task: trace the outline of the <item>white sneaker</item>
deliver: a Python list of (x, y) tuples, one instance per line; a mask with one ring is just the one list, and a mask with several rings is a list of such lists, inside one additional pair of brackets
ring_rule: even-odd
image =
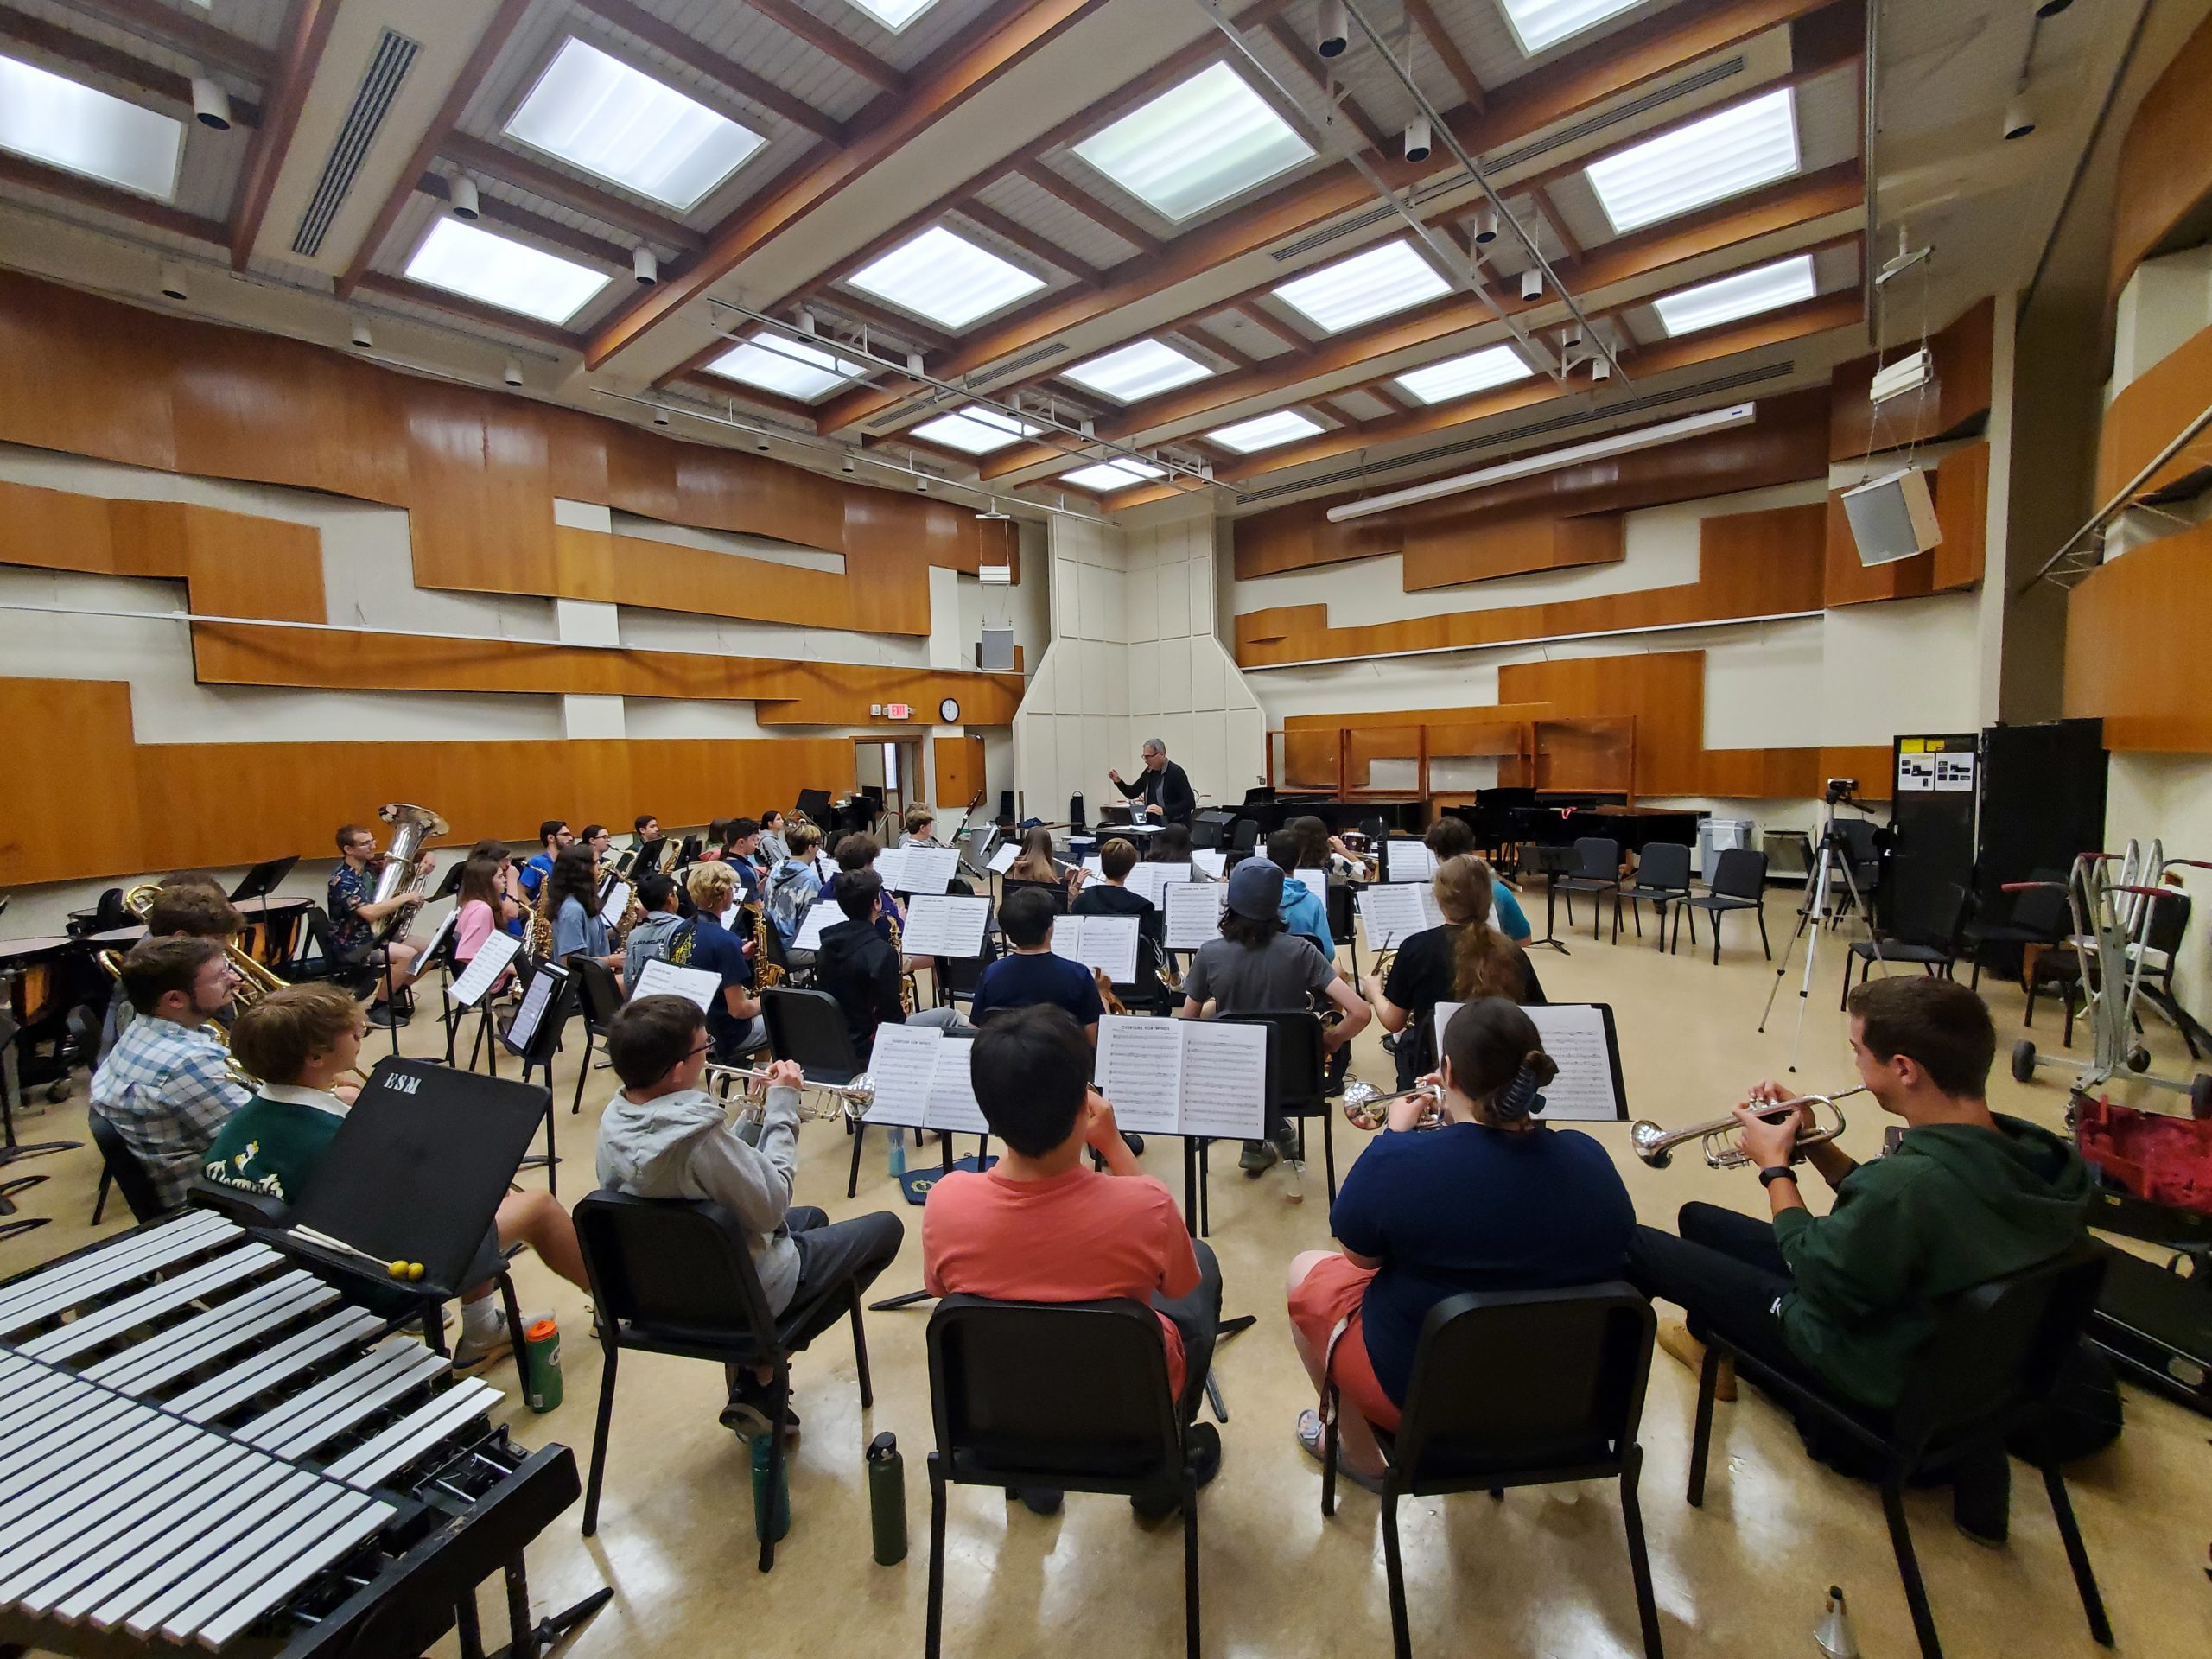
[(495, 1326), (479, 1340), (464, 1332), (454, 1349), (451, 1368), (454, 1375), (469, 1375), (486, 1370), (508, 1356), (513, 1351), (514, 1337), (508, 1326), (505, 1313), (503, 1308), (495, 1313)]

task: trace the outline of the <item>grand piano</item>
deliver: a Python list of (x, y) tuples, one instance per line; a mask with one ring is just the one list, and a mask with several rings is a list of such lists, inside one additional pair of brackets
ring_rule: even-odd
[(1468, 822), (1476, 833), (1478, 844), (1490, 850), (1529, 847), (1569, 847), (1578, 839), (1599, 836), (1618, 842), (1624, 852), (1639, 852), (1652, 842), (1695, 846), (1699, 823), (1707, 814), (1692, 810), (1630, 807), (1619, 795), (1583, 794), (1502, 787), (1479, 791), (1473, 805), (1449, 807), (1446, 811)]

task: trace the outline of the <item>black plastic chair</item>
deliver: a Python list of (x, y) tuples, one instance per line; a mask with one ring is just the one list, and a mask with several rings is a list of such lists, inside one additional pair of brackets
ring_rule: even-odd
[(1656, 947), (1663, 950), (1667, 936), (1669, 907), (1692, 895), (1692, 848), (1675, 842), (1650, 842), (1640, 852), (1632, 883), (1615, 889), (1612, 942), (1618, 944), (1623, 900), (1627, 900), (1637, 937), (1641, 938), (1641, 906), (1647, 902), (1654, 908), (1656, 927)]
[[(1616, 907), (1621, 887), (1621, 859), (1618, 841), (1605, 837), (1578, 837), (1573, 843), (1576, 862), (1572, 873), (1554, 878), (1553, 890), (1565, 895), (1570, 930), (1573, 926), (1573, 896), (1577, 893), (1616, 896)], [(1602, 898), (1593, 903), (1592, 938), (1598, 940), (1602, 922)]]
[(578, 1062), (576, 1080), (572, 1102), (572, 1115), (579, 1114), (584, 1085), (600, 1043), (624, 1002), (623, 989), (618, 979), (604, 963), (580, 952), (565, 958), (563, 965), (569, 969), (586, 1031), (586, 1046)]
[(1034, 891), (1044, 893), (1052, 902), (1054, 914), (1058, 915), (1068, 913), (1069, 898), (1065, 886), (1062, 882), (1020, 880), (1007, 878), (1003, 880), (1000, 905), (1020, 892)]
[(1260, 836), (1260, 826), (1255, 819), (1239, 819), (1232, 824), (1224, 857), (1224, 869), (1232, 867), (1246, 859), (1255, 855)]
[[(1395, 1435), (1376, 1434), (1387, 1459), (1380, 1509), (1396, 1659), (1410, 1659), (1411, 1647), (1397, 1521), (1400, 1497), (1484, 1491), (1502, 1501), (1505, 1487), (1618, 1478), (1643, 1641), (1647, 1659), (1663, 1659), (1637, 1490), (1643, 1454), (1637, 1436), (1656, 1329), (1650, 1304), (1630, 1286), (1618, 1281), (1564, 1289), (1459, 1294), (1434, 1305), (1424, 1320), (1400, 1426)], [(1334, 1514), (1338, 1428), (1332, 1411), (1323, 1448), (1322, 1513)]]
[[(1302, 1158), (1306, 1122), (1317, 1116), (1322, 1121), (1327, 1192), (1333, 1204), (1337, 1192), (1332, 1126), (1336, 1113), (1328, 1096), (1327, 1062), (1320, 1017), (1309, 1009), (1253, 1011), (1217, 1016), (1225, 1023), (1262, 1024), (1268, 1028), (1267, 1063), (1267, 1100), (1271, 1108), (1298, 1125)], [(1198, 1141), (1200, 1204), (1206, 1206), (1205, 1185), (1206, 1141)]]
[[(2203, 1029), (2182, 1009), (2172, 988), (2172, 974), (2186, 934), (2191, 912), (2190, 896), (2176, 889), (2166, 889), (2148, 901), (2152, 906), (2145, 944), (2147, 955), (2143, 966), (2139, 992), (2182, 1033), (2191, 1060), (2200, 1058), (2198, 1039)], [(2142, 1030), (2139, 1015), (2135, 1021), (2137, 1031)]]
[[(1959, 936), (1971, 900), (1965, 887), (1952, 884), (1946, 888), (1926, 931), (1880, 941), (1878, 955), (1886, 964), (1922, 966), (1924, 975), (1950, 978), (1961, 947)], [(1853, 940), (1847, 954), (1840, 1009), (1847, 1004), (1853, 963), (1858, 963), (1862, 984), (1870, 974), (1878, 952), (1873, 940)]]
[(132, 1152), (120, 1130), (96, 1109), (86, 1113), (90, 1135), (101, 1157), (103, 1170), (103, 1193), (96, 1202), (95, 1221), (108, 1183), (120, 1192), (134, 1218), (142, 1223), (163, 1214), (171, 1207), (162, 1202), (153, 1178)]
[(971, 1006), (983, 971), (996, 957), (993, 935), (985, 935), (982, 954), (974, 957), (937, 957), (932, 976), (940, 1005), (955, 1006), (964, 1001)]
[(2065, 872), (2040, 868), (2031, 874), (2029, 887), (2016, 894), (2006, 918), (2001, 921), (1970, 920), (1961, 931), (1971, 963), (1970, 988), (1978, 990), (1980, 976), (1993, 946), (2015, 950), (2028, 944), (2054, 945), (2063, 943), (2071, 921)]
[[(849, 1277), (777, 1316), (772, 1315), (735, 1216), (706, 1202), (645, 1199), (601, 1190), (579, 1201), (572, 1215), (590, 1285), (604, 1365), (582, 1529), (584, 1536), (594, 1535), (616, 1388), (619, 1352), (626, 1349), (774, 1370), (768, 1415), (778, 1427), (770, 1437), (769, 1491), (775, 1491), (787, 1467), (781, 1427), (790, 1396), (789, 1358), (849, 1313), (861, 1408), (874, 1404), (860, 1290)], [(776, 1541), (772, 1528), (760, 1531), (759, 1571), (772, 1568)]]
[(1670, 954), (1678, 942), (1681, 918), (1686, 912), (1690, 915), (1694, 949), (1696, 943), (1695, 912), (1700, 910), (1707, 912), (1713, 935), (1713, 962), (1719, 962), (1721, 918), (1731, 911), (1747, 910), (1756, 915), (1765, 958), (1771, 962), (1771, 953), (1763, 912), (1767, 862), (1764, 853), (1742, 848), (1720, 850), (1707, 893), (1689, 895), (1676, 903), (1673, 938), (1669, 946)]
[(1170, 990), (1163, 977), (1165, 954), (1163, 947), (1154, 938), (1141, 931), (1137, 942), (1135, 977), (1131, 982), (1114, 984), (1114, 993), (1131, 1014), (1168, 1015), (1180, 1001), (1180, 993)]
[[(780, 986), (763, 990), (760, 996), (767, 1037), (768, 1052), (776, 1059), (798, 1062), (810, 1082), (846, 1084), (860, 1074), (865, 1064), (854, 1042), (841, 1005), (828, 992)], [(855, 1197), (866, 1124), (848, 1120), (848, 1131), (853, 1141), (848, 1197)]]
[(927, 1459), (931, 1506), (925, 1638), (925, 1659), (938, 1659), (941, 1649), (947, 1486), (1034, 1487), (1133, 1496), (1176, 1491), (1183, 1515), (1187, 1659), (1201, 1655), (1197, 1453), (1180, 1422), (1169, 1382), (1159, 1316), (1142, 1302), (1124, 1300), (1058, 1304), (1010, 1303), (957, 1294), (941, 1300), (927, 1327), (928, 1359), (936, 1446)]
[[(1942, 1659), (1940, 1644), (1911, 1540), (1904, 1503), (1904, 1485), (1917, 1471), (1954, 1464), (1964, 1454), (2005, 1443), (2009, 1433), (2050, 1398), (2094, 1306), (2105, 1268), (2096, 1247), (2085, 1242), (2056, 1259), (1950, 1298), (1926, 1346), (1914, 1357), (1899, 1403), (1889, 1413), (1876, 1412), (1828, 1395), (1799, 1375), (1784, 1373), (1731, 1347), (1723, 1337), (1706, 1331), (1687, 1500), (1702, 1505), (1718, 1370), (1723, 1359), (1801, 1418), (1809, 1413), (1848, 1435), (1882, 1459), (1881, 1502), (1923, 1659)], [(2038, 1466), (2094, 1639), (2109, 1648), (2114, 1639), (2057, 1462)]]

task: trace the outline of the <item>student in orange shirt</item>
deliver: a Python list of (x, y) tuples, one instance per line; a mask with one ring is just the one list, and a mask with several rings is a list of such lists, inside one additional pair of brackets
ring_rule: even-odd
[[(1218, 1263), (1209, 1246), (1189, 1236), (1168, 1188), (1141, 1169), (1116, 1127), (1111, 1105), (1090, 1085), (1092, 1047), (1071, 1016), (1058, 1005), (1039, 1004), (1003, 1013), (978, 1032), (972, 1058), (974, 1095), (1005, 1153), (988, 1173), (956, 1172), (941, 1179), (929, 1195), (923, 1220), (924, 1284), (933, 1295), (968, 1294), (1009, 1301), (1067, 1302), (1123, 1298), (1148, 1301), (1160, 1317), (1170, 1387), (1200, 1457), (1199, 1483), (1207, 1482), (1220, 1465), (1220, 1442), (1211, 1425), (1193, 1423), (1215, 1346), (1223, 1293)], [(1031, 1489), (1019, 1496), (1040, 1515), (1057, 1512), (1063, 1496), (1058, 1490)], [(1174, 1511), (1175, 1501), (1133, 1498), (1141, 1517), (1155, 1520)], [(1084, 1153), (1096, 1150), (1107, 1166), (1102, 1173), (1087, 1166)]]

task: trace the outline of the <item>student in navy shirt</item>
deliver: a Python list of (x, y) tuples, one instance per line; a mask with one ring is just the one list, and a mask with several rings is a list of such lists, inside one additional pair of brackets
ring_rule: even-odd
[[(1443, 1126), (1415, 1133), (1426, 1102), (1401, 1100), (1391, 1107), (1389, 1125), (1345, 1174), (1330, 1222), (1344, 1251), (1302, 1253), (1290, 1268), (1289, 1308), (1296, 1347), (1318, 1389), (1333, 1379), (1339, 1391), (1340, 1465), (1350, 1478), (1373, 1489), (1384, 1468), (1372, 1428), (1397, 1429), (1421, 1326), (1431, 1307), (1461, 1291), (1560, 1288), (1621, 1277), (1636, 1223), (1630, 1198), (1608, 1154), (1595, 1139), (1580, 1131), (1550, 1128), (1530, 1117), (1557, 1071), (1529, 1015), (1512, 1001), (1493, 996), (1464, 1005), (1442, 1035)], [(1307, 1452), (1319, 1456), (1321, 1422), (1310, 1409), (1300, 1416), (1297, 1436)]]
[(1097, 1022), (1104, 1009), (1095, 976), (1079, 963), (1052, 953), (1051, 938), (1055, 913), (1050, 897), (1041, 890), (1029, 889), (1013, 893), (1001, 906), (999, 922), (1014, 950), (1012, 954), (990, 964), (982, 974), (973, 1001), (972, 1018), (979, 1025), (993, 1011), (1048, 1002), (1067, 1010), (1095, 1045)]
[(738, 906), (738, 879), (727, 861), (696, 864), (687, 874), (686, 887), (696, 909), (687, 967), (719, 975), (721, 994), (709, 1001), (707, 1011), (709, 1032), (716, 1063), (729, 1063), (760, 1043), (764, 1030), (760, 1006), (753, 991), (753, 972), (741, 942), (727, 925)]

